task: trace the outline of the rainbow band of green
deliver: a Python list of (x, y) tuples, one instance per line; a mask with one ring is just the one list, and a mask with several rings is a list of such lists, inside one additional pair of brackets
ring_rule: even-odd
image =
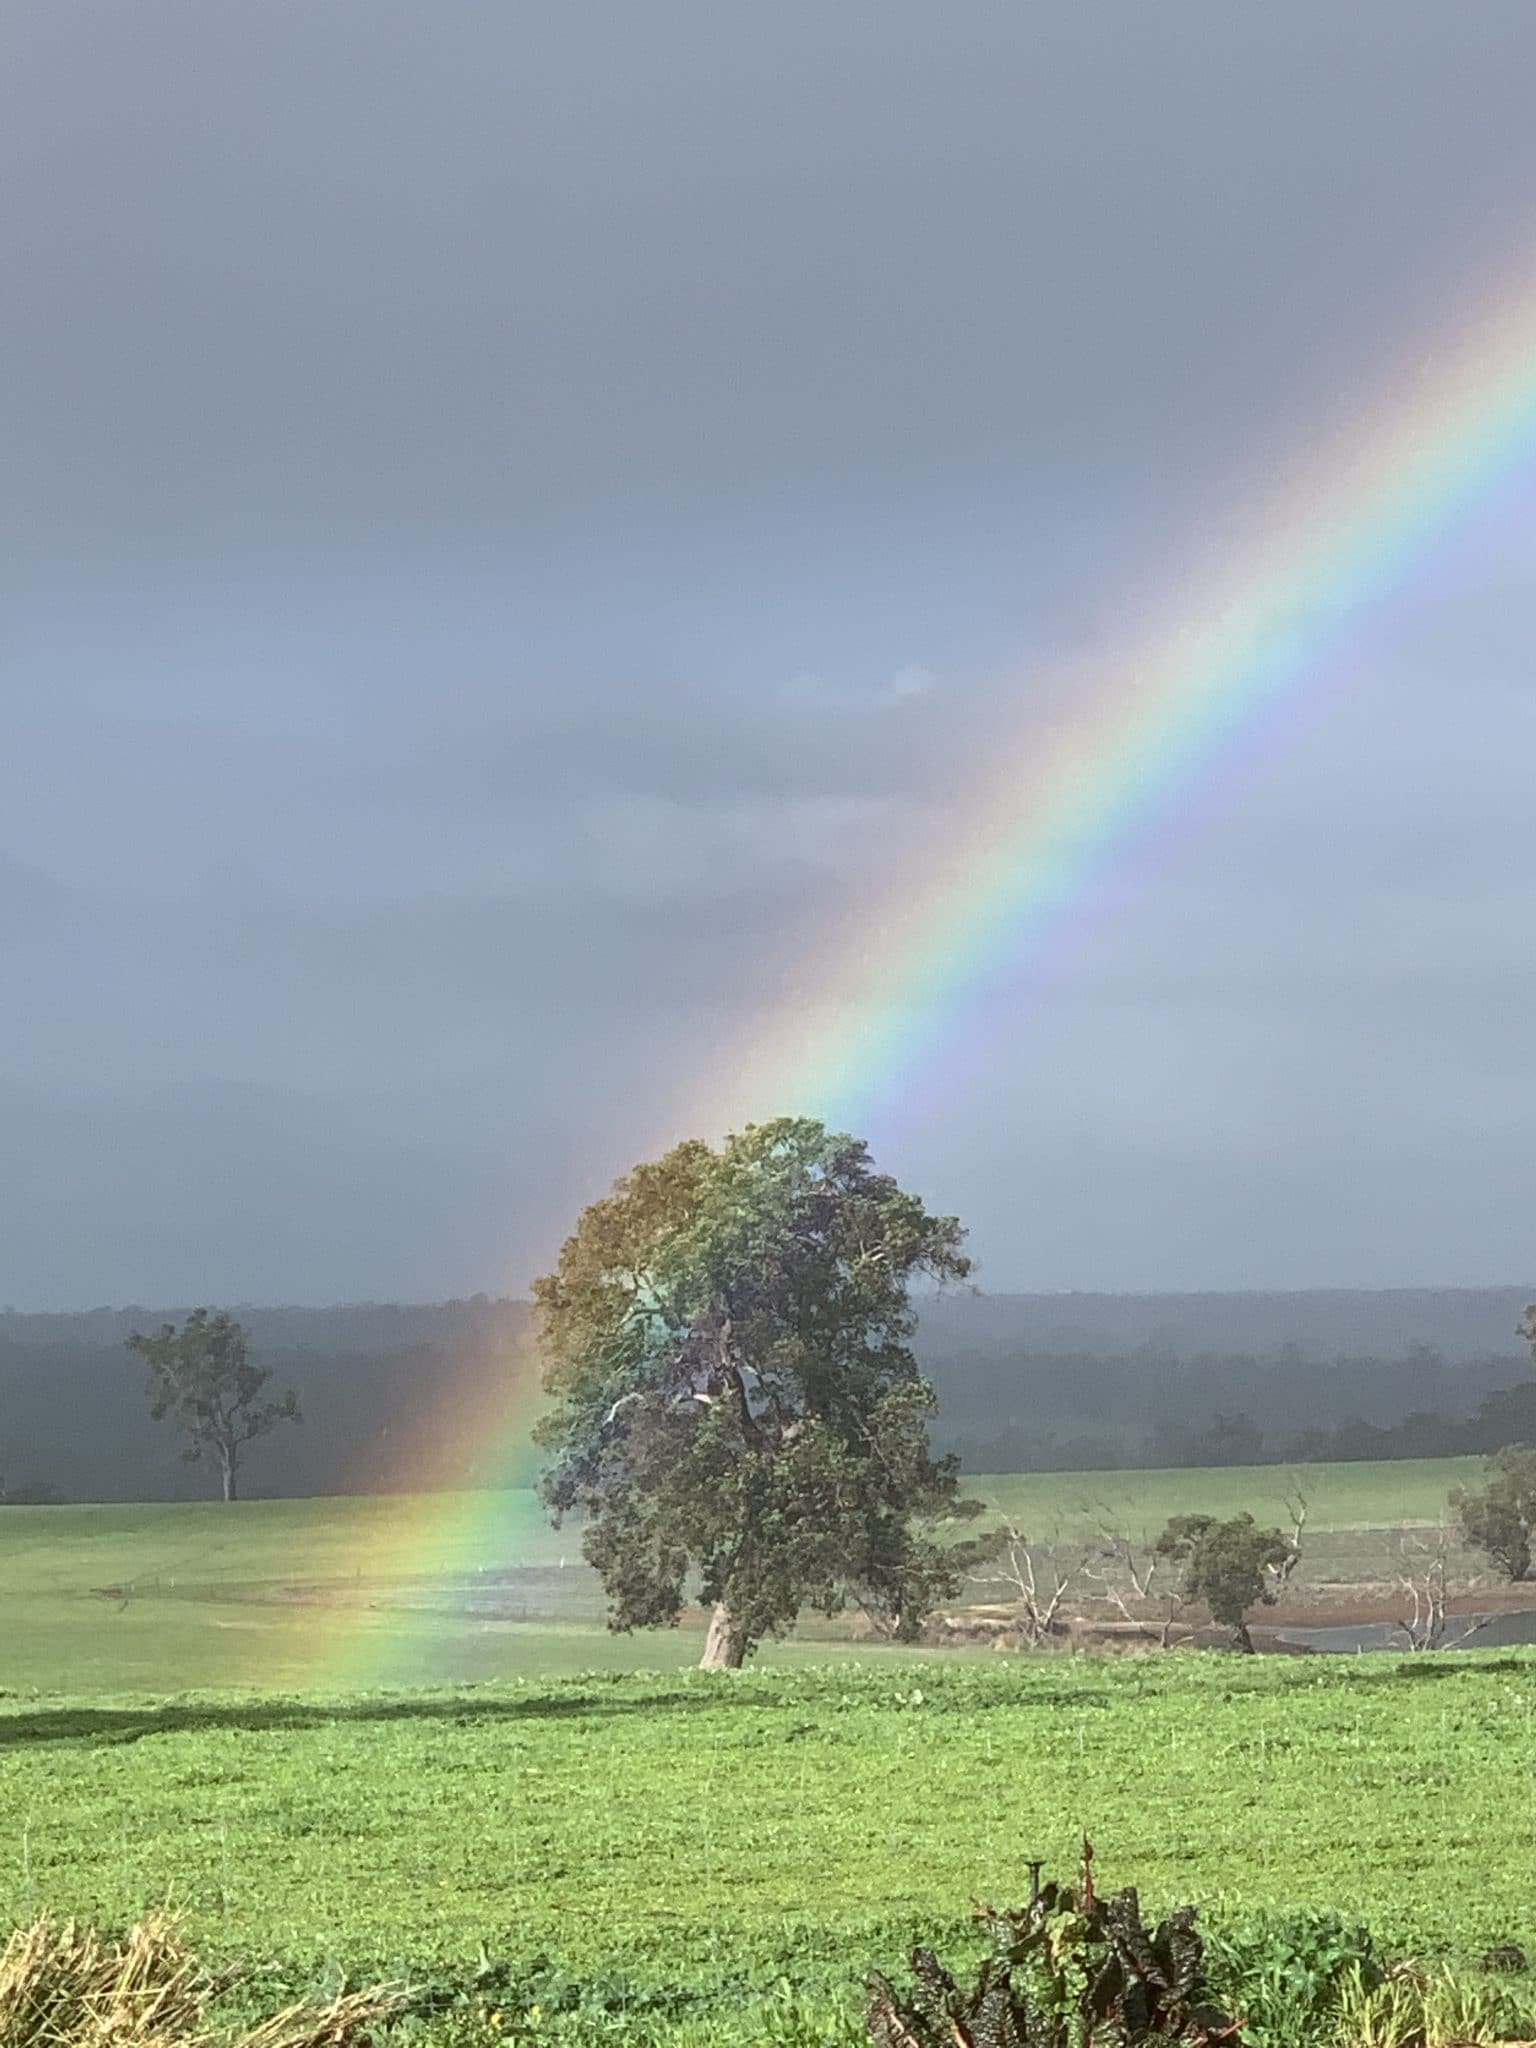
[[(1265, 511), (1266, 543), (1184, 607), (1172, 629), (1145, 632), (1130, 653), (1106, 659), (1096, 678), (1080, 686), (1064, 733), (1042, 734), (1036, 694), (1023, 706), (1017, 742), (984, 768), (965, 805), (975, 822), (934, 883), (920, 884), (918, 868), (898, 882), (886, 904), (840, 927), (833, 947), (799, 976), (806, 1006), (738, 1060), (742, 1083), (728, 1087), (704, 1124), (716, 1129), (789, 1109), (857, 1129), (948, 1042), (989, 986), (1024, 962), (1071, 915), (1095, 877), (1220, 763), (1265, 707), (1322, 674), (1334, 643), (1403, 585), (1414, 567), (1536, 453), (1536, 309), (1526, 302), (1477, 328), (1449, 371), (1382, 412), (1341, 461), (1310, 475)], [(845, 968), (850, 958), (866, 963), (852, 989)], [(814, 992), (828, 986), (842, 992), (823, 1004)]]

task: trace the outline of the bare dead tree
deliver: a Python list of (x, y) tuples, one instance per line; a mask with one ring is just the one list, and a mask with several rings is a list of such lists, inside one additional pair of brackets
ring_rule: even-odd
[(1449, 1538), (1443, 1523), (1432, 1543), (1405, 1527), (1400, 1538), (1404, 1567), (1397, 1580), (1408, 1609), (1393, 1625), (1402, 1633), (1409, 1651), (1420, 1653), (1461, 1646), (1486, 1627), (1490, 1617), (1471, 1617), (1463, 1628), (1459, 1626), (1461, 1618), (1447, 1615)]
[(1054, 1543), (1039, 1552), (1011, 1522), (1001, 1523), (992, 1568), (977, 1583), (1001, 1590), (1015, 1613), (1019, 1630), (1029, 1648), (1042, 1648), (1055, 1631), (1064, 1600), (1085, 1573), (1087, 1558), (1076, 1554), (1064, 1560), (1061, 1551)]
[(1308, 1515), (1309, 1502), (1305, 1494), (1298, 1485), (1285, 1498), (1284, 1504), (1291, 1521), (1290, 1550), (1283, 1562), (1266, 1568), (1272, 1591), (1277, 1597), (1288, 1584), (1301, 1560), (1303, 1552), (1303, 1537)]
[(1160, 1598), (1161, 1614), (1158, 1636), (1159, 1648), (1170, 1649), (1183, 1603), (1174, 1580), (1167, 1578), (1168, 1559), (1144, 1544), (1138, 1544), (1122, 1530), (1102, 1519), (1098, 1525), (1099, 1550), (1097, 1560), (1086, 1567), (1084, 1575), (1115, 1608), (1124, 1619), (1148, 1635), (1152, 1634), (1148, 1609)]

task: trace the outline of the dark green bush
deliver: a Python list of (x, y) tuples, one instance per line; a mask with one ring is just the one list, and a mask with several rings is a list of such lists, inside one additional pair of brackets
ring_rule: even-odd
[(1080, 1881), (1075, 1888), (1047, 1883), (1023, 1911), (1003, 1913), (981, 1908), (977, 1917), (992, 1948), (971, 1988), (963, 1988), (925, 1947), (911, 1952), (914, 1985), (909, 2000), (901, 2000), (887, 1979), (875, 1972), (869, 1978), (868, 2030), (875, 2048), (1123, 2048), (1159, 2041), (1197, 2048), (1220, 2042), (1241, 2048), (1237, 2025), (1208, 1997), (1201, 1940), (1194, 1930), (1194, 1908), (1183, 1908), (1149, 1931), (1144, 1925), (1134, 1887), (1100, 1898), (1092, 1881), (1092, 1848), (1085, 1840)]

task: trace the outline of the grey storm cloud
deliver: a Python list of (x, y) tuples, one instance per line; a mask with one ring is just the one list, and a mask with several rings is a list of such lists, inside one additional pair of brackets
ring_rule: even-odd
[[(7, 461), (0, 501), (0, 1299), (329, 1298), (519, 1285), (589, 1197), (689, 1098), (691, 1066), (725, 1071), (807, 1005), (858, 1028), (859, 963), (827, 951), (908, 869), (947, 870), (984, 787), (1093, 691), (1098, 657), (1199, 576), (1272, 474), (1324, 451), (1520, 269), (1536, 204), (1529, 112), (1536, 18), (1523, 0), (1463, 11), (1360, 4), (912, 4), (490, 8), (467, 3), (16, 0), (0, 33), (0, 401)], [(971, 1221), (989, 1285), (1138, 1287), (1505, 1279), (1529, 1268), (1536, 698), (1535, 488), (1517, 478), (1334, 661), (1170, 796), (1166, 817), (1120, 846), (1024, 958), (1000, 951), (978, 1011), (901, 1080), (870, 1134), (894, 1166)]]
[(1433, 275), (1486, 261), (1533, 194), (1524, 87), (1535, 30), (1517, 0), (1480, 8), (1476, 32), (1435, 10), (1309, 3), (1256, 16), (1214, 4), (977, 7), (958, 25), (919, 5), (784, 6), (747, 23), (702, 5), (498, 10), (369, 0), (216, 9), (176, 0), (62, 16), (44, 0), (22, 0), (9, 17), (4, 114), (12, 533), (23, 551), (150, 558), (220, 545), (292, 556), (318, 541), (341, 562), (395, 541), (430, 550), (511, 536), (577, 574), (584, 542), (683, 568), (702, 530), (793, 553), (796, 526), (926, 522), (1081, 482), (1114, 487), (1127, 467), (1208, 461), (1280, 396), (1324, 407), (1342, 356), (1377, 352)]

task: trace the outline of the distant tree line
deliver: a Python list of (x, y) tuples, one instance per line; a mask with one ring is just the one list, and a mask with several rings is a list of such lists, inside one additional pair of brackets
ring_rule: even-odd
[(10, 1484), (0, 1477), (0, 1506), (55, 1506), (64, 1504), (65, 1497), (61, 1489), (47, 1481), (27, 1480)]
[(1355, 1419), (1329, 1431), (1300, 1432), (1285, 1454), (1292, 1459), (1317, 1461), (1399, 1459), (1491, 1454), (1507, 1444), (1536, 1439), (1536, 1382), (1528, 1381), (1487, 1394), (1472, 1416), (1463, 1420), (1415, 1412), (1398, 1425), (1378, 1426)]
[[(1357, 1413), (1300, 1431), (1259, 1421), (1247, 1408), (1214, 1407), (1203, 1415), (1186, 1407), (1194, 1391), (1189, 1370), (1149, 1375), (1142, 1391), (1160, 1396), (1173, 1411), (1129, 1434), (1113, 1424), (1101, 1431), (1064, 1434), (1032, 1428), (1025, 1417), (973, 1434), (939, 1423), (935, 1438), (960, 1455), (963, 1470), (1058, 1471), (1223, 1467), (1268, 1464), (1395, 1460), (1490, 1454), (1508, 1443), (1536, 1439), (1536, 1384), (1522, 1359), (1499, 1357), (1443, 1372), (1452, 1385), (1457, 1374), (1474, 1383), (1491, 1372), (1525, 1378), (1487, 1390), (1470, 1413), (1456, 1414), (1416, 1407), (1397, 1420), (1371, 1421)], [(1381, 1362), (1342, 1359), (1325, 1368), (1334, 1381), (1329, 1391), (1335, 1405), (1355, 1391), (1377, 1392)], [(1283, 1363), (1243, 1361), (1242, 1376), (1261, 1391), (1287, 1371)]]
[[(1495, 1350), (1500, 1323), (1511, 1335), (1519, 1310), (1477, 1294), (1367, 1297), (1217, 1298), (1164, 1338), (1126, 1339), (1157, 1330), (1165, 1306), (1099, 1302), (1078, 1311), (1083, 1348), (1049, 1341), (1067, 1331), (1068, 1310), (1050, 1298), (957, 1294), (920, 1304), (912, 1351), (939, 1399), (930, 1434), (937, 1454), (957, 1453), (965, 1471), (1099, 1470), (1488, 1454), (1508, 1443), (1536, 1441), (1536, 1389), (1527, 1352), (1514, 1340)], [(505, 1483), (507, 1444), (484, 1433), (484, 1385), (529, 1338), (528, 1304), (479, 1298), (434, 1306), (363, 1305), (325, 1310), (228, 1308), (247, 1336), (250, 1363), (302, 1396), (305, 1428), (278, 1430), (240, 1449), (240, 1484), (250, 1493), (294, 1496)], [(10, 1498), (62, 1494), (74, 1500), (187, 1499), (207, 1492), (207, 1475), (181, 1462), (176, 1437), (148, 1413), (141, 1374), (125, 1369), (124, 1341), (188, 1313), (125, 1309), (62, 1317), (0, 1313), (0, 1453)], [(1417, 1319), (1442, 1342), (1332, 1356), (1326, 1347), (1334, 1313), (1338, 1340), (1382, 1340)], [(1266, 1336), (1290, 1327), (1303, 1333), (1304, 1343), (1180, 1352), (1184, 1338)]]

